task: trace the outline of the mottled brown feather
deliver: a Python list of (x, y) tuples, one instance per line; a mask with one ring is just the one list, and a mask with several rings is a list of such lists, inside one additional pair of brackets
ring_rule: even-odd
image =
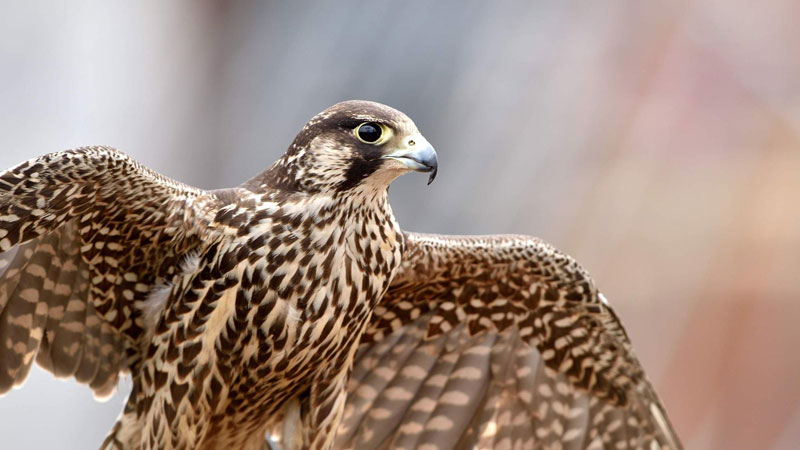
[(174, 262), (197, 244), (202, 226), (186, 207), (187, 199), (200, 197), (203, 192), (172, 181), (143, 167), (119, 151), (105, 147), (89, 147), (42, 156), (23, 163), (0, 174), (0, 262), (0, 393), (23, 383), (34, 360), (59, 377), (73, 376), (80, 382), (89, 384), (99, 397), (113, 393), (119, 371), (126, 371), (140, 359), (142, 326), (135, 304), (144, 301), (152, 286), (164, 280), (174, 268)]
[(400, 270), (380, 303), (362, 340), (348, 388), (350, 394), (337, 442), (337, 448), (499, 448), (664, 448), (677, 449), (681, 447), (661, 404), (634, 354), (623, 327), (597, 290), (588, 274), (572, 259), (539, 240), (522, 236), (454, 237), (405, 233), (405, 249)]

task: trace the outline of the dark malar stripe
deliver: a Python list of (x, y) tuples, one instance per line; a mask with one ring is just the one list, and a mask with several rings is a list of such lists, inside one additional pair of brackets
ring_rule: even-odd
[(357, 186), (366, 178), (375, 172), (382, 165), (383, 160), (376, 158), (372, 159), (360, 158), (355, 158), (351, 160), (351, 164), (345, 175), (345, 179), (337, 187), (339, 191), (347, 191)]

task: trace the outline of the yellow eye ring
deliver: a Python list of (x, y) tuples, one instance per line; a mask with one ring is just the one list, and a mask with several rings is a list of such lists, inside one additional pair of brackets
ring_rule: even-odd
[(373, 122), (366, 122), (361, 124), (354, 129), (354, 133), (358, 140), (368, 144), (377, 145), (383, 143), (388, 139), (390, 132), (384, 125)]

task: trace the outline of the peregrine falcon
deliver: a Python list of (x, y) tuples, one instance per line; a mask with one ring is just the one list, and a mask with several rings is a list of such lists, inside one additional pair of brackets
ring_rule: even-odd
[(232, 189), (206, 191), (164, 177), (110, 147), (89, 147), (49, 154), (0, 173), (0, 394), (23, 383), (34, 361), (58, 377), (71, 377), (90, 386), (99, 398), (114, 392), (120, 374), (131, 374), (133, 387), (122, 414), (101, 446), (108, 449), (263, 449), (270, 436), (285, 449), (377, 448), (680, 448), (680, 444), (620, 322), (587, 273), (574, 260), (536, 239), (523, 236), (445, 236), (402, 232), (388, 203), (388, 185), (408, 171), (427, 172), (432, 182), (439, 167), (436, 152), (406, 115), (385, 105), (352, 100), (332, 106), (307, 122), (281, 159), (260, 174)]

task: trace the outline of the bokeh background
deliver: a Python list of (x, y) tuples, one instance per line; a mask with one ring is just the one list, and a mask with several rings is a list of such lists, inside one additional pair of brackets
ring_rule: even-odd
[[(0, 169), (47, 152), (90, 144), (112, 144), (166, 175), (204, 188), (232, 187), (276, 160), (308, 118), (336, 101), (355, 98), (383, 101), (408, 113), (439, 152), (441, 169), (435, 184), (426, 188), (423, 176), (405, 176), (393, 185), (391, 196), (396, 215), (405, 229), (449, 233), (522, 233), (540, 236), (578, 259), (594, 276), (618, 312), (688, 449), (795, 449), (800, 447), (800, 24), (800, 4), (795, 0), (722, 0), (659, 2), (619, 1), (591, 2), (538, 1), (376, 2), (339, 0), (335, 2), (101, 2), (3, 2), (0, 18)], [(95, 449), (117, 416), (130, 382), (106, 404), (95, 403), (88, 389), (35, 370), (25, 387), (0, 399), (1, 448)]]

